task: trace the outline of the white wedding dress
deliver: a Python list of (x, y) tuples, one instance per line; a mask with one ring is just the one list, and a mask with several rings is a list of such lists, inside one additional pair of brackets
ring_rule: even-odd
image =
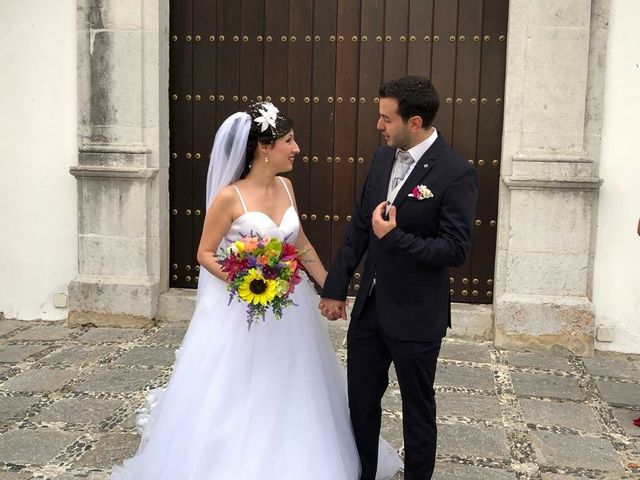
[[(348, 412), (345, 375), (330, 342), (325, 320), (317, 310), (318, 299), (310, 282), (305, 277), (293, 294), (294, 306), (286, 308), (280, 321), (268, 314), (265, 322), (256, 321), (248, 331), (246, 319), (246, 304), (235, 301), (228, 305), (229, 294), (224, 282), (212, 277), (204, 291), (199, 292), (197, 306), (179, 353), (172, 376), (156, 407), (152, 410), (137, 454), (113, 470), (111, 480), (358, 480), (360, 467)], [(243, 201), (245, 213), (234, 221), (225, 239), (229, 243), (251, 232), (295, 242), (300, 225), (294, 206), (287, 208), (279, 226), (263, 212), (247, 211)], [(397, 453), (381, 438), (378, 473), (378, 479), (390, 479), (401, 466)]]

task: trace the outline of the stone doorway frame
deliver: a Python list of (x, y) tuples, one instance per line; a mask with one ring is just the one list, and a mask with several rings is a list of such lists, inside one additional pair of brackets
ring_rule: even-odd
[[(593, 353), (595, 316), (591, 298), (598, 189), (601, 182), (598, 176), (609, 0), (568, 0), (564, 2), (510, 0), (505, 103), (493, 314), (493, 337), (498, 347), (546, 349), (558, 344), (585, 356)], [(145, 325), (157, 316), (160, 295), (168, 290), (169, 240), (168, 182), (169, 143), (168, 100), (169, 0), (78, 0), (78, 43), (79, 159), (69, 170), (78, 180), (79, 276), (70, 283), (70, 324), (123, 325)], [(567, 222), (566, 212), (574, 212), (574, 221)], [(474, 312), (466, 320), (472, 328)]]

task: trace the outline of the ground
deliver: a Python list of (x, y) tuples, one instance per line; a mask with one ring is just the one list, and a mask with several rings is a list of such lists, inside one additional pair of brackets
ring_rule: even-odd
[[(631, 420), (640, 416), (640, 356), (601, 353), (592, 358), (580, 358), (565, 352), (542, 354), (497, 350), (490, 343), (446, 338), (440, 355), (436, 383), (439, 429), (438, 462), (434, 480), (483, 480), (532, 479), (547, 480), (622, 479), (640, 478), (640, 429)], [(135, 412), (141, 405), (146, 391), (165, 383), (187, 324), (167, 323), (147, 329), (68, 328), (62, 323), (0, 320), (0, 480), (55, 479), (107, 480), (112, 465), (135, 453), (139, 439), (135, 426)], [(400, 396), (394, 375), (384, 400), (383, 436), (402, 452)], [(343, 345), (346, 323), (331, 323), (330, 333), (341, 361), (347, 356)]]

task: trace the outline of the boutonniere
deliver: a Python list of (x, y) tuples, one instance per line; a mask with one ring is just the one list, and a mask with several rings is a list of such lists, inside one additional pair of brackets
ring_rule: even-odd
[(417, 185), (407, 196), (422, 200), (434, 197), (432, 191), (425, 185)]

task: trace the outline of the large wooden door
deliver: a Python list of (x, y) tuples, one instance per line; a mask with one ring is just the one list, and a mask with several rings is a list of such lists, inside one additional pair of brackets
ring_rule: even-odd
[[(297, 139), (302, 151), (289, 178), (294, 182), (302, 225), (327, 266), (340, 243), (356, 197), (364, 182), (374, 150), (382, 143), (375, 126), (377, 119), (378, 87), (381, 81), (415, 73), (431, 78), (441, 96), (441, 108), (434, 125), (457, 152), (477, 168), (481, 184), (471, 254), (465, 265), (452, 271), (451, 290), (453, 301), (490, 304), (492, 295), (502, 128), (508, 0), (171, 0), (170, 85), (170, 128), (171, 136), (170, 193), (171, 287), (196, 287), (199, 269), (195, 256), (205, 210), (205, 181), (210, 149), (217, 126), (231, 113), (244, 109), (254, 100), (270, 100), (294, 119)], [(358, 273), (351, 287), (352, 294), (360, 287)]]

